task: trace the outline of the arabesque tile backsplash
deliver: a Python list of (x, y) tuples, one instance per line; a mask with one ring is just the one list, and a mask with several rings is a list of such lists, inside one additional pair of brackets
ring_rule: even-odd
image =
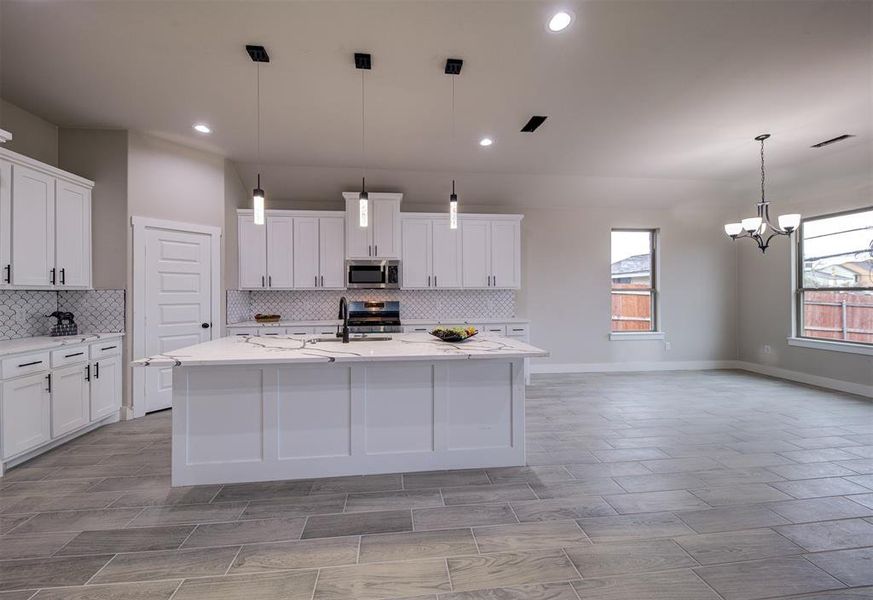
[(54, 320), (46, 316), (57, 310), (73, 313), (79, 332), (123, 332), (125, 321), (125, 290), (76, 290), (54, 291), (0, 290), (0, 340), (5, 340), (36, 336), (47, 335)]
[(227, 311), (228, 323), (235, 323), (252, 319), (255, 313), (280, 314), (284, 320), (322, 320), (335, 318), (340, 297), (345, 296), (351, 300), (399, 300), (401, 304), (401, 319), (484, 318), (511, 318), (515, 316), (515, 292), (511, 290), (324, 290), (260, 291), (227, 290)]

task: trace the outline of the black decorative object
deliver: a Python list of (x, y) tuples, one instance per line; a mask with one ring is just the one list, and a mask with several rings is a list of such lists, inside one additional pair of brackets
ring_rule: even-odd
[(46, 317), (53, 317), (56, 319), (56, 323), (50, 328), (50, 336), (54, 337), (74, 335), (78, 335), (78, 328), (74, 320), (73, 313), (69, 312), (55, 311)]

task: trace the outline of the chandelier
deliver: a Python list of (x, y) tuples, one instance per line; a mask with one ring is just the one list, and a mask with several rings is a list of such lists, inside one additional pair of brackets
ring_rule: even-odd
[(754, 139), (761, 143), (761, 199), (757, 206), (757, 216), (743, 219), (738, 223), (724, 224), (724, 231), (732, 239), (749, 238), (756, 242), (761, 252), (766, 252), (770, 241), (776, 235), (788, 236), (796, 230), (801, 220), (801, 214), (787, 214), (778, 216), (778, 225), (771, 221), (769, 211), (769, 202), (765, 198), (765, 182), (764, 143), (770, 136), (770, 134), (761, 134)]

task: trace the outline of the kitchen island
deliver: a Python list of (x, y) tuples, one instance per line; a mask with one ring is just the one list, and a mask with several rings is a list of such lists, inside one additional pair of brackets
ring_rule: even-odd
[(523, 358), (548, 356), (547, 352), (515, 339), (503, 337), (474, 338), (461, 343), (446, 343), (426, 334), (399, 334), (385, 340), (360, 340), (345, 344), (334, 338), (319, 338), (238, 336), (219, 339), (133, 362), (137, 367), (173, 367), (173, 392), (172, 485), (177, 486), (400, 472), (524, 465), (525, 461)]

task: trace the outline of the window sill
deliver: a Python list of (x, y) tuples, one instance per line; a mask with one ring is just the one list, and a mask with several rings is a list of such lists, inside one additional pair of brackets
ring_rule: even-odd
[(807, 338), (789, 337), (787, 340), (789, 346), (799, 347), (831, 351), (873, 356), (873, 346), (846, 342), (822, 340)]
[(654, 332), (610, 332), (609, 337), (610, 341), (640, 341), (663, 340), (666, 338), (665, 332), (659, 331)]

